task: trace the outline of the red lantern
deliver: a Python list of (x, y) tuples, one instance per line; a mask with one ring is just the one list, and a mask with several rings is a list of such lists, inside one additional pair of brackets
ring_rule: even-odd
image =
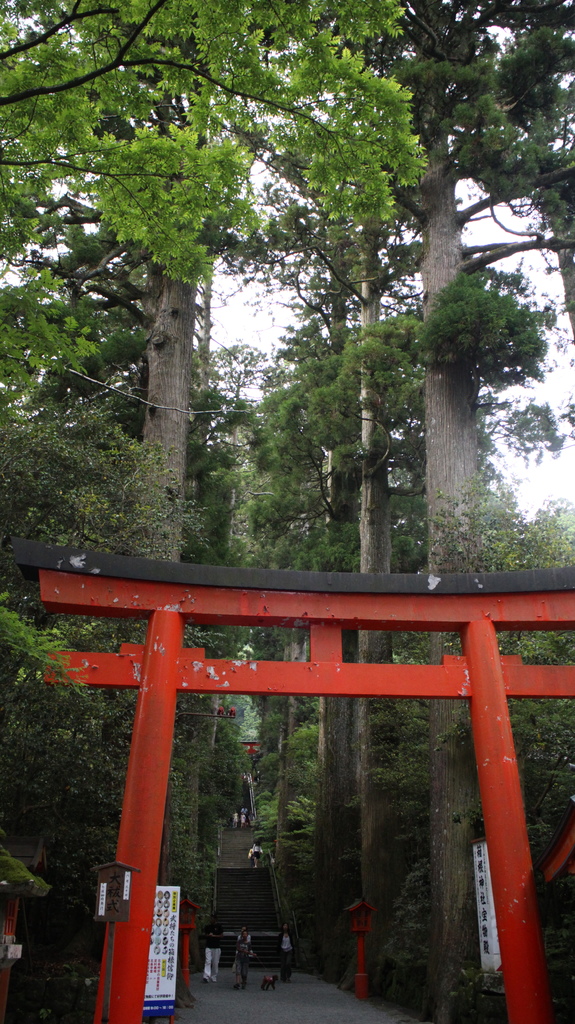
[(187, 898), (180, 900), (179, 928), (182, 936), (181, 941), (180, 963), (185, 983), (189, 986), (189, 948), (190, 934), (196, 927), (196, 913), (201, 907), (197, 905)]
[(367, 999), (369, 994), (368, 976), (365, 971), (365, 934), (371, 930), (371, 915), (376, 910), (363, 899), (347, 908), (351, 916), (351, 931), (357, 935), (357, 972), (355, 976), (355, 994), (357, 999)]

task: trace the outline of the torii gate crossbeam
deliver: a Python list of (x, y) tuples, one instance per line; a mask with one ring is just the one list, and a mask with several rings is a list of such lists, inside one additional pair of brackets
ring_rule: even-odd
[[(141, 869), (134, 878), (130, 922), (117, 924), (109, 1024), (140, 1024), (172, 742), (177, 691), (205, 692), (449, 698), (469, 700), (480, 789), (489, 854), (509, 1020), (510, 1024), (551, 1024), (554, 1020), (507, 697), (575, 697), (575, 667), (523, 666), (520, 659), (500, 657), (496, 630), (575, 629), (575, 569), (443, 577), (273, 572), (179, 565), (52, 547), (14, 540), (16, 559), (26, 576), (40, 579), (42, 601), (48, 610), (61, 613), (149, 619), (145, 645), (123, 645), (119, 654), (68, 654), (69, 665), (88, 685), (138, 688), (138, 697), (116, 858)], [(309, 628), (310, 662), (243, 662), (206, 659), (203, 651), (182, 649), (183, 633), (186, 622)], [(441, 666), (359, 665), (342, 662), (342, 629), (373, 629), (460, 632), (464, 657), (447, 657)], [(94, 1023), (101, 1021), (101, 996)]]

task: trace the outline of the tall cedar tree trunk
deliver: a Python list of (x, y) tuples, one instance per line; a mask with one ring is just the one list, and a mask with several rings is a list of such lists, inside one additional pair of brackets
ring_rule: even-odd
[[(563, 249), (558, 252), (557, 256), (564, 292), (566, 311), (569, 319), (572, 336), (575, 340), (575, 252), (571, 249)], [(559, 237), (566, 237), (573, 236), (575, 225), (575, 219), (569, 210), (561, 216), (545, 202), (543, 197), (542, 206), (544, 216), (550, 225), (554, 234)]]
[(212, 296), (213, 286), (211, 277), (205, 277), (201, 291), (200, 323), (198, 333), (197, 349), (199, 368), (199, 388), (203, 391), (207, 390), (210, 384), (211, 350), (212, 306)]
[(569, 318), (572, 336), (575, 340), (575, 254), (570, 250), (562, 250), (558, 255), (558, 261), (564, 290), (567, 314)]
[(190, 392), (193, 361), (193, 345), (197, 289), (195, 285), (170, 279), (159, 266), (152, 265), (149, 272), (145, 304), (146, 312), (151, 326), (145, 354), (147, 369), (147, 398), (150, 405), (146, 407), (144, 437), (146, 441), (160, 445), (166, 454), (166, 471), (161, 482), (174, 500), (173, 513), (166, 529), (165, 546), (167, 557), (179, 561), (182, 536), (182, 522), (180, 504), (185, 494), (187, 444), (189, 425)]
[(319, 955), (319, 969), (327, 982), (338, 982), (348, 963), (351, 949), (349, 925), (343, 910), (357, 898), (360, 881), (357, 859), (359, 839), (359, 817), (357, 805), (358, 781), (358, 701), (352, 698), (320, 697), (319, 709), (318, 781), (315, 862), (316, 895), (315, 910), (317, 947)]
[[(426, 1014), (432, 1015), (435, 1024), (456, 1024), (453, 997), (463, 961), (478, 955), (470, 844), (474, 837), (471, 814), (478, 801), (477, 779), (466, 702), (432, 700), (430, 713), (431, 825), (431, 894), (432, 914)], [(471, 405), (473, 383), (469, 367), (460, 361), (451, 363), (431, 363), (426, 379), (427, 489), (430, 524), (430, 570), (436, 573), (455, 571), (460, 567), (449, 564), (434, 518), (441, 509), (442, 497), (460, 500), (465, 488), (477, 471), (477, 442), (475, 413)], [(422, 183), (422, 197), (427, 219), (422, 267), (425, 307), (428, 316), (435, 297), (457, 274), (461, 258), (461, 232), (457, 222), (454, 181), (440, 162), (434, 164), (433, 159)], [(432, 637), (432, 662), (441, 661), (441, 636)]]
[[(362, 895), (378, 909), (372, 920), (372, 929), (366, 944), (366, 968), (373, 981), (377, 971), (377, 964), (391, 924), (393, 904), (405, 876), (405, 859), (402, 846), (396, 839), (400, 832), (398, 811), (393, 793), (373, 778), (378, 756), (374, 750), (374, 716), (379, 702), (362, 698), (358, 703), (360, 746), (360, 793), (362, 857)], [(360, 533), (360, 568), (363, 573), (391, 572), (390, 498), (388, 484), (388, 461), (376, 423), (377, 396), (372, 395), (369, 378), (364, 374), (362, 381), (362, 448), (363, 452)], [(376, 230), (370, 252), (366, 254), (366, 280), (362, 285), (362, 327), (366, 329), (380, 320), (380, 297), (368, 280), (377, 273), (379, 264), (377, 243), (379, 234)], [(391, 634), (380, 631), (362, 631), (359, 635), (359, 662), (383, 663), (391, 661)], [(392, 708), (385, 707), (392, 719)]]
[[(297, 699), (292, 696), (285, 699), (284, 716), (281, 731), (281, 741), (279, 763), (279, 780), (276, 859), (287, 893), (297, 881), (297, 867), (294, 863), (289, 851), (282, 842), (282, 836), (288, 829), (289, 817), (288, 810), (289, 804), (297, 795), (297, 790), (291, 779), (291, 762), (289, 741), (297, 725)], [(285, 661), (307, 661), (307, 633), (295, 633), (285, 652)]]
[[(359, 780), (358, 703), (356, 698), (321, 697), (319, 707), (318, 780), (315, 839), (315, 906), (316, 940), (320, 968), (326, 981), (338, 982), (347, 966), (351, 947), (349, 929), (343, 909), (355, 900), (361, 885), (358, 851), (360, 842), (360, 812), (358, 804)], [(333, 468), (330, 457), (329, 496), (333, 516), (341, 522), (356, 522), (358, 510), (357, 488), (353, 474)], [(343, 335), (346, 322), (346, 299), (342, 288), (334, 277), (331, 292), (331, 322), (332, 344), (337, 348), (339, 335)], [(344, 636), (345, 660), (352, 661), (357, 655), (352, 635)]]
[[(211, 355), (212, 301), (212, 280), (210, 276), (204, 280), (198, 300), (197, 349), (198, 382), (199, 397), (203, 404), (202, 396), (208, 390), (210, 383)], [(206, 444), (210, 431), (210, 416), (200, 415), (195, 418), (193, 425), (194, 438), (202, 444)], [(189, 466), (189, 475), (193, 496), (200, 506), (202, 505), (202, 479), (195, 466)]]
[[(185, 494), (187, 462), (187, 447), (195, 317), (196, 286), (170, 279), (158, 265), (150, 264), (144, 306), (150, 325), (145, 355), (147, 374), (147, 400), (152, 404), (147, 406), (143, 434), (146, 441), (160, 446), (165, 454), (165, 473), (160, 481), (173, 499), (173, 512), (165, 528), (164, 537), (157, 537), (157, 556), (179, 561), (182, 542), (182, 527), (181, 504)], [(170, 836), (171, 830), (171, 800), (168, 788), (164, 818), (162, 850), (158, 881), (167, 884), (171, 881)], [(197, 777), (191, 778), (191, 793), (197, 786)], [(191, 831), (197, 830), (197, 812), (196, 821), (190, 823)]]

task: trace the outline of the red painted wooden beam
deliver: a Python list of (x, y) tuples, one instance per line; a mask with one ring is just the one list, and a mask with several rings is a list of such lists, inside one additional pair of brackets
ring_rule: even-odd
[[(277, 695), (435, 697), (458, 698), (468, 696), (468, 684), (463, 666), (376, 665), (329, 662), (243, 662), (182, 656), (177, 663), (177, 689), (181, 692), (232, 694)], [(74, 680), (98, 687), (137, 688), (139, 663), (133, 655), (87, 654), (65, 652), (68, 666), (72, 671)]]
[(156, 609), (178, 611), (190, 622), (198, 624), (217, 624), (275, 626), (307, 628), (313, 625), (337, 626), (346, 629), (369, 629), (415, 631), (459, 631), (471, 620), (490, 619), (498, 629), (511, 630), (575, 629), (575, 596), (573, 592), (449, 595), (418, 594), (326, 593), (246, 590), (117, 579), (40, 570), (41, 597), (46, 609), (52, 612), (96, 616), (146, 618)]
[[(179, 691), (227, 694), (346, 696), (364, 697), (469, 698), (472, 694), (466, 658), (448, 656), (442, 666), (418, 665), (381, 665), (334, 662), (286, 662), (236, 661), (205, 658), (204, 652), (200, 649), (183, 651), (177, 662), (176, 687)], [(135, 645), (131, 651), (122, 650), (121, 654), (62, 652), (74, 680), (98, 687), (137, 688), (141, 677), (142, 649)], [(575, 697), (575, 666), (524, 666), (515, 656), (502, 659), (505, 690), (507, 697)]]

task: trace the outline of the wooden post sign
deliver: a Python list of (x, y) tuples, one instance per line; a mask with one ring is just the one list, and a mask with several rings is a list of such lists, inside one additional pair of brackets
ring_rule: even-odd
[(94, 916), (94, 921), (112, 923), (125, 922), (129, 921), (130, 912), (131, 876), (133, 871), (139, 871), (139, 869), (117, 862), (113, 862), (94, 868), (98, 873), (96, 910)]
[(140, 870), (117, 861), (94, 868), (98, 873), (96, 911), (93, 920), (108, 923), (107, 943), (103, 975), (101, 979), (102, 997), (102, 1005), (100, 1018), (101, 1024), (108, 1024), (110, 1017), (110, 1002), (114, 955), (115, 929), (117, 923), (125, 923), (129, 921), (130, 913), (131, 881), (132, 872)]

